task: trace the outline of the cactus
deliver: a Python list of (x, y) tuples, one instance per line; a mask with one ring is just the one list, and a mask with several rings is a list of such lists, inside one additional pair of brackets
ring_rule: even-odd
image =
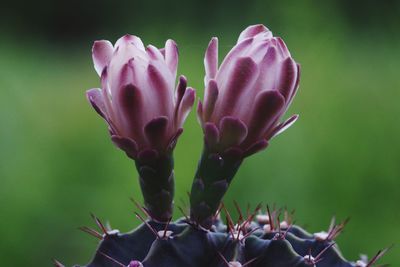
[[(290, 127), (297, 119), (299, 115), (293, 115), (284, 122), (279, 122), (295, 96), (299, 85), (300, 67), (293, 59), (282, 39), (275, 37), (263, 24), (247, 27), (240, 35), (237, 43), (218, 68), (218, 39), (214, 38), (210, 41), (205, 57), (205, 101), (199, 101), (197, 112), (204, 134), (204, 149), (193, 181), (188, 214), (181, 208), (184, 217), (172, 223), (174, 187), (174, 168), (173, 150), (182, 131), (183, 123), (194, 102), (195, 90), (186, 86), (186, 78), (181, 76), (174, 95), (173, 90), (178, 60), (177, 46), (172, 40), (168, 40), (164, 49), (159, 50), (151, 45), (146, 48), (138, 37), (127, 35), (118, 40), (115, 47), (108, 41), (96, 41), (92, 51), (95, 68), (102, 80), (102, 88), (88, 90), (87, 97), (92, 106), (108, 124), (112, 141), (135, 162), (144, 199), (144, 207), (134, 201), (140, 212), (134, 215), (143, 223), (131, 233), (122, 234), (104, 225), (96, 216), (92, 215), (100, 231), (87, 227), (80, 228), (101, 241), (94, 258), (86, 267), (238, 267), (242, 266), (255, 267), (370, 267), (384, 255), (388, 249), (380, 251), (369, 261), (365, 257), (355, 262), (344, 259), (334, 239), (341, 233), (348, 220), (337, 224), (333, 218), (328, 230), (312, 234), (293, 223), (292, 214), (285, 209), (265, 208), (260, 204), (251, 212), (249, 206), (244, 213), (237, 202), (235, 206), (240, 217), (235, 221), (222, 203), (222, 199), (237, 171), (247, 157), (266, 148), (271, 139)], [(53, 261), (56, 266), (63, 266), (59, 261)], [(220, 219), (223, 212), (225, 220)]]
[[(309, 266), (328, 267), (361, 267), (372, 266), (387, 250), (381, 251), (368, 262), (364, 259), (353, 262), (345, 260), (334, 240), (342, 231), (348, 220), (336, 225), (333, 218), (328, 231), (311, 234), (293, 223), (292, 216), (287, 211), (271, 210), (267, 207), (267, 212), (261, 214), (261, 206), (258, 206), (253, 212), (243, 215), (239, 208), (239, 219), (234, 223), (228, 211), (226, 211), (226, 226), (217, 214), (213, 219), (212, 226), (208, 231), (186, 216), (174, 222), (162, 223), (144, 219), (140, 214), (136, 216), (144, 222), (131, 233), (121, 234), (116, 230), (107, 229), (98, 218), (93, 216), (101, 232), (86, 227), (81, 229), (102, 240), (93, 259), (86, 267), (114, 267), (125, 266), (132, 267), (137, 266), (152, 267), (173, 266), (202, 267), (206, 266), (221, 267), (249, 266), (254, 267), (276, 266), (285, 267), (305, 267)], [(280, 212), (285, 216), (280, 221)], [(64, 266), (57, 262), (56, 266)], [(143, 213), (147, 211), (142, 208)]]

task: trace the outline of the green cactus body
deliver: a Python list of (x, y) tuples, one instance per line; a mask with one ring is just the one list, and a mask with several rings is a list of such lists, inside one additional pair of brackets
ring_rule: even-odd
[[(250, 215), (247, 220), (241, 220), (241, 226), (225, 226), (220, 219), (213, 219), (211, 230), (207, 230), (194, 224), (186, 219), (182, 218), (173, 223), (161, 223), (148, 220), (132, 232), (127, 234), (121, 234), (115, 231), (109, 231), (103, 234), (102, 240), (92, 261), (86, 267), (116, 267), (120, 266), (169, 267), (203, 267), (207, 266), (216, 267), (242, 266), (259, 267), (305, 267), (309, 266), (324, 267), (353, 267), (372, 266), (366, 263), (362, 265), (361, 261), (353, 262), (345, 260), (334, 241), (328, 238), (329, 234), (340, 228), (331, 228), (327, 234), (327, 239), (321, 239), (318, 234), (311, 234), (298, 226), (289, 224), (285, 221), (280, 222), (274, 219), (267, 222), (261, 220), (249, 221), (255, 215)], [(335, 227), (341, 227), (342, 223)]]

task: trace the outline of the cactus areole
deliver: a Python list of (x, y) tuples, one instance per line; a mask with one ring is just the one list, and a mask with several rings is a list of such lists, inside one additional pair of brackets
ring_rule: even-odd
[[(291, 267), (295, 266), (342, 267), (361, 267), (372, 266), (387, 250), (382, 250), (368, 261), (365, 256), (361, 260), (349, 261), (344, 258), (334, 240), (342, 231), (348, 220), (338, 224), (333, 219), (328, 230), (312, 234), (293, 224), (292, 215), (289, 211), (260, 205), (252, 210), (248, 207), (244, 210), (235, 202), (239, 218), (235, 221), (221, 203), (224, 196), (244, 159), (266, 148), (271, 139), (290, 127), (297, 119), (299, 115), (292, 115), (285, 121), (280, 120), (289, 107), (299, 87), (300, 69), (281, 38), (273, 36), (271, 31), (262, 25), (253, 25), (245, 29), (240, 35), (236, 44), (218, 66), (218, 38), (212, 38), (206, 51), (204, 59), (205, 71), (205, 90), (204, 99), (198, 102), (197, 115), (204, 134), (204, 145), (190, 193), (190, 211), (182, 218), (172, 223), (174, 188), (174, 166), (173, 151), (179, 137), (183, 131), (183, 124), (195, 101), (195, 90), (187, 86), (187, 79), (181, 75), (175, 87), (179, 52), (174, 41), (168, 40), (161, 50), (149, 44), (146, 48), (139, 37), (129, 35), (123, 36), (113, 45), (107, 41), (95, 41), (92, 51), (94, 66), (101, 80), (101, 88), (88, 90), (87, 97), (94, 109), (107, 123), (112, 142), (127, 154), (135, 163), (144, 200), (143, 206), (135, 202), (140, 211), (135, 216), (143, 222), (138, 228), (128, 234), (122, 234), (105, 226), (98, 218), (92, 215), (100, 231), (85, 227), (80, 229), (101, 240), (93, 259), (85, 266), (92, 267), (122, 266), (131, 267)], [(55, 261), (55, 266), (63, 266), (60, 262)], [(225, 219), (221, 221), (221, 213), (225, 214)]]

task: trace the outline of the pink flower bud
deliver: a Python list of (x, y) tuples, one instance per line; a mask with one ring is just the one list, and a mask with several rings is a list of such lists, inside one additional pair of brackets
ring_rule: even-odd
[(266, 147), (270, 139), (286, 129), (295, 122), (298, 116), (294, 115), (285, 122), (279, 123), (280, 119), (288, 108), (298, 88), (300, 73), (299, 65), (293, 60), (283, 40), (278, 37), (273, 37), (272, 33), (264, 25), (255, 25), (247, 28), (240, 35), (237, 43), (223, 60), (222, 64), (218, 68), (218, 38), (212, 38), (204, 57), (205, 71), (205, 94), (203, 102), (199, 102), (198, 110), (198, 117), (204, 131), (206, 144), (211, 151), (223, 152), (232, 147), (240, 149), (245, 157)]
[(174, 93), (178, 61), (178, 50), (174, 41), (168, 40), (164, 48), (160, 50), (150, 44), (145, 48), (140, 38), (130, 35), (125, 35), (116, 42), (115, 47), (108, 41), (96, 41), (93, 46), (92, 53), (95, 70), (101, 78), (101, 89), (92, 89), (87, 91), (87, 98), (94, 108), (104, 119), (108, 123), (112, 141), (132, 158), (137, 158), (138, 153), (144, 150), (153, 149), (159, 152), (166, 152), (173, 149), (177, 139), (182, 131), (182, 126), (195, 100), (195, 93), (194, 89), (186, 87), (186, 78), (181, 75), (177, 88)]

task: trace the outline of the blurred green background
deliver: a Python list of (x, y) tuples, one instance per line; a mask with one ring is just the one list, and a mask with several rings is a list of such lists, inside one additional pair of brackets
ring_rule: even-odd
[[(234, 199), (243, 205), (263, 202), (296, 209), (296, 221), (312, 232), (327, 228), (332, 214), (341, 220), (351, 215), (351, 221), (338, 241), (346, 258), (356, 260), (360, 252), (372, 255), (379, 249), (400, 241), (400, 198), (400, 79), (400, 38), (399, 33), (400, 1), (345, 1), (237, 1), (141, 1), (71, 1), (65, 2), (51, 1), (11, 2), (2, 7), (0, 21), (0, 266), (51, 266), (51, 258), (56, 258), (68, 265), (88, 262), (96, 247), (97, 241), (76, 229), (83, 225), (93, 226), (89, 213), (94, 213), (120, 231), (128, 231), (139, 223), (133, 216), (134, 207), (129, 200), (131, 196), (141, 200), (136, 171), (131, 161), (111, 144), (105, 125), (86, 102), (84, 91), (100, 84), (92, 65), (90, 50), (93, 40), (108, 39), (113, 42), (124, 33), (139, 35), (146, 44), (151, 43), (161, 47), (168, 38), (176, 40), (180, 49), (179, 73), (184, 73), (201, 96), (203, 92), (203, 53), (211, 36), (219, 36), (221, 58), (233, 46), (239, 33), (250, 24), (262, 23), (285, 40), (293, 56), (302, 66), (301, 87), (289, 113), (300, 113), (300, 119), (291, 129), (272, 141), (269, 149), (246, 160), (233, 183), (225, 201), (230, 208)], [(176, 150), (176, 203), (186, 200), (202, 145), (201, 130), (192, 111)], [(381, 262), (397, 266), (400, 262), (399, 250), (396, 246)]]

